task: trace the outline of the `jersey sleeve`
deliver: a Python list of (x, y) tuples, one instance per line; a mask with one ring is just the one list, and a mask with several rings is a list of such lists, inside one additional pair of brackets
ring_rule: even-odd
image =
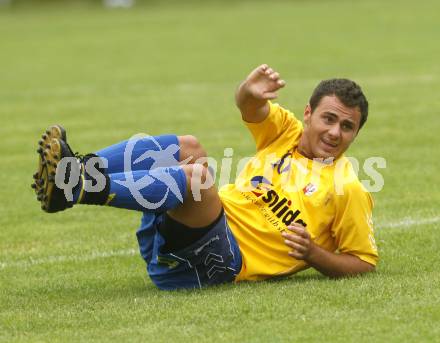
[(336, 215), (331, 231), (340, 253), (346, 253), (357, 256), (362, 260), (376, 266), (378, 259), (378, 253), (374, 237), (374, 231), (372, 219), (373, 200), (371, 196), (358, 181), (346, 185), (344, 188), (344, 194), (340, 195), (336, 195)]
[(296, 141), (302, 132), (302, 123), (295, 117), (293, 113), (276, 104), (269, 102), (270, 108), (269, 114), (262, 122), (256, 123), (244, 122), (252, 134), (256, 144), (257, 151), (260, 151), (279, 139), (294, 141)]

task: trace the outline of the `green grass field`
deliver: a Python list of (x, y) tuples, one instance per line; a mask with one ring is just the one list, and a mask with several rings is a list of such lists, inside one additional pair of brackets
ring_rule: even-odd
[[(92, 341), (197, 342), (437, 342), (440, 335), (440, 217), (439, 164), (440, 128), (440, 48), (439, 1), (315, 1), (239, 1), (192, 1), (184, 5), (177, 1), (141, 3), (129, 10), (108, 10), (93, 2), (39, 2), (0, 7), (0, 178), (0, 342)], [(232, 99), (236, 85), (254, 66), (266, 62), (278, 69), (288, 83), (278, 101), (300, 115), (316, 82), (327, 77), (352, 77), (362, 85), (370, 101), (370, 119), (348, 154), (363, 159), (377, 155), (387, 159), (387, 169), (380, 170), (386, 182), (382, 191), (374, 194), (376, 237), (382, 258), (376, 273), (359, 278), (330, 280), (311, 270), (282, 281), (228, 285), (197, 291), (164, 292), (156, 289), (145, 274), (145, 265), (138, 254), (135, 234), (140, 214), (111, 208), (79, 207), (52, 216), (42, 212), (30, 187), (36, 163), (36, 143), (42, 131), (50, 124), (61, 123), (68, 129), (69, 139), (76, 151), (90, 152), (141, 132), (151, 134), (172, 133), (197, 135), (211, 156), (221, 158), (225, 147), (234, 148), (234, 160), (253, 154), (253, 142), (239, 118)]]

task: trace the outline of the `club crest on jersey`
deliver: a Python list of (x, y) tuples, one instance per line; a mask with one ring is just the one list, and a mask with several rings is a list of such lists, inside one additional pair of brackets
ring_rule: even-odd
[(306, 196), (310, 196), (317, 191), (317, 186), (311, 183), (309, 183), (303, 188), (303, 192)]

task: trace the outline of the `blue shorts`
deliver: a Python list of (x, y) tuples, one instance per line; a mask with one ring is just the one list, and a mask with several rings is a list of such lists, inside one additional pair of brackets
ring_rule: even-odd
[(161, 253), (161, 249), (165, 243), (164, 239), (157, 230), (163, 219), (163, 215), (144, 212), (142, 219), (141, 226), (137, 232), (137, 237), (141, 254), (147, 265), (147, 271), (154, 284), (159, 288), (165, 290), (171, 290), (183, 288), (200, 288), (205, 286), (233, 282), (241, 270), (242, 260), (238, 245), (228, 225), (224, 214), (213, 228), (199, 240), (191, 245), (179, 251), (171, 253)]

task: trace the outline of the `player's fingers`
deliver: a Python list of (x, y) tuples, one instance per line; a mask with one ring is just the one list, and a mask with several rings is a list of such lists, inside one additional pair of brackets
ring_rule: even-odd
[(281, 88), (285, 86), (286, 84), (287, 83), (283, 80), (277, 80), (277, 85)]
[(289, 247), (294, 248), (294, 244), (295, 244), (294, 242), (288, 239), (285, 239), (284, 241), (285, 245)]
[(284, 239), (285, 237), (285, 244), (291, 247), (298, 248), (296, 247), (301, 247), (301, 249), (307, 249), (307, 248), (309, 244), (308, 240), (305, 239), (297, 235), (291, 234), (290, 234), (283, 232), (282, 235)]
[(266, 70), (267, 70), (268, 66), (267, 64), (263, 64), (261, 65), (257, 68), (258, 70), (261, 74), (265, 74)]
[(293, 243), (292, 246), (296, 252), (304, 254), (307, 250), (307, 248), (299, 244), (295, 243)]
[(288, 255), (296, 259), (300, 260), (304, 259), (304, 255), (296, 251), (292, 251), (288, 252)]
[(288, 230), (289, 230), (297, 234), (297, 235), (304, 236), (305, 232), (305, 231), (304, 227), (298, 224), (293, 224), (289, 226), (288, 225)]
[(270, 78), (271, 79), (275, 81), (276, 81), (278, 80), (280, 75), (279, 74), (278, 72), (275, 72), (273, 73), (269, 76)]
[(291, 240), (294, 242), (303, 246), (308, 246), (309, 242), (309, 241), (301, 236), (297, 235), (292, 235)]
[(296, 223), (294, 223), (288, 227), (289, 230), (294, 232), (300, 236), (301, 236), (307, 239), (310, 239), (310, 235), (306, 228), (300, 224)]
[(266, 92), (264, 93), (262, 98), (266, 100), (272, 100), (277, 98), (278, 97), (276, 92)]
[(294, 222), (290, 224), (287, 228), (292, 231), (297, 231), (303, 229), (303, 226), (301, 224)]
[(303, 254), (305, 254), (307, 250), (307, 248), (301, 245), (291, 241), (287, 240), (285, 240), (286, 247), (287, 246), (291, 248), (298, 253)]
[(268, 67), (265, 71), (265, 74), (268, 75), (272, 74), (274, 72), (272, 68)]
[(294, 235), (285, 231), (281, 233), (282, 237), (289, 240), (293, 240), (291, 239), (295, 236)]

